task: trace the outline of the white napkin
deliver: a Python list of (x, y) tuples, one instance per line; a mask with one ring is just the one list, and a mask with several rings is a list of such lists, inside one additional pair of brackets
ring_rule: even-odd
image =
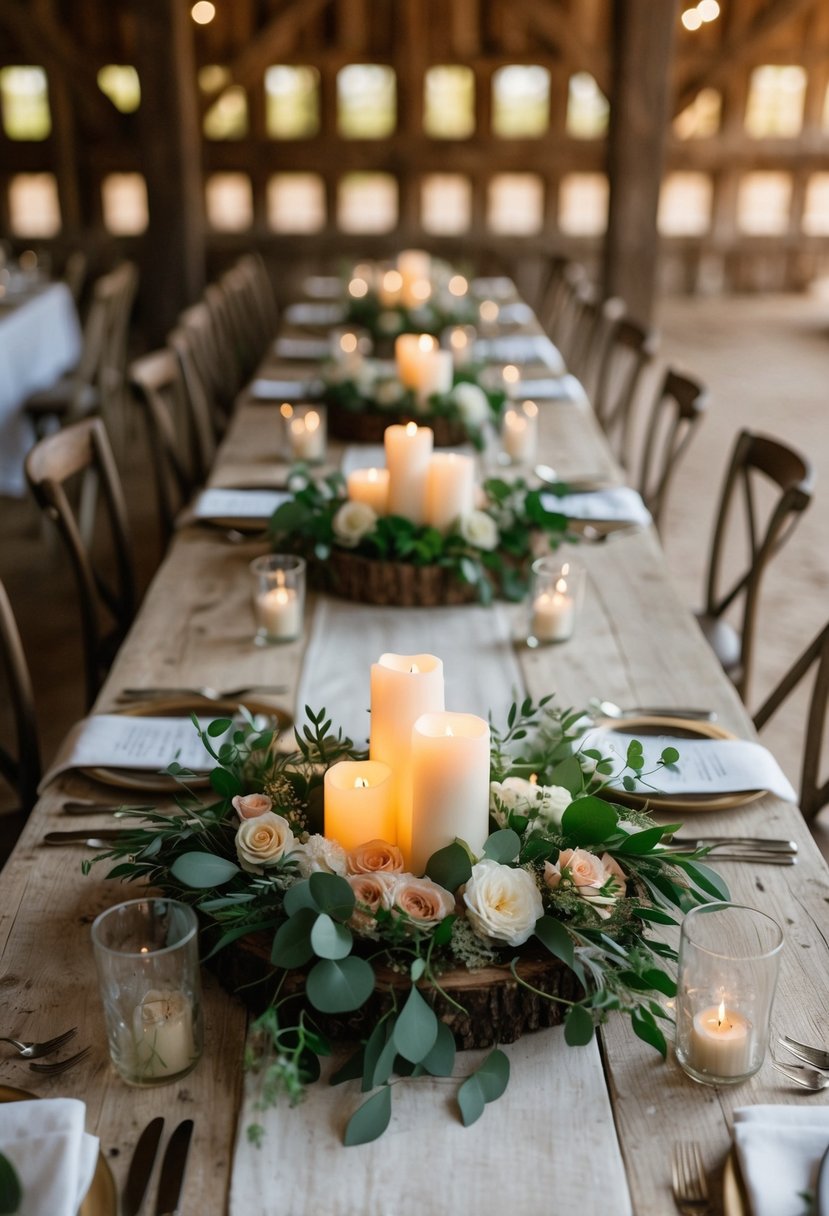
[(470, 288), (473, 294), (479, 299), (489, 298), (497, 300), (508, 300), (514, 298), (517, 294), (517, 289), (512, 279), (506, 276), (477, 277), (471, 281)]
[(210, 488), (201, 492), (187, 512), (188, 518), (198, 520), (239, 519), (267, 521), (277, 508), (293, 496), (288, 492), (280, 490), (240, 489)]
[(566, 370), (564, 362), (560, 353), (549, 338), (540, 334), (529, 335), (515, 334), (480, 340), (475, 344), (474, 353), (476, 358), (497, 362), (517, 364), (536, 362), (542, 362), (556, 375), (562, 375)]
[(734, 1139), (742, 1174), (751, 1203), (752, 1216), (802, 1216), (806, 1206), (801, 1196), (806, 1191), (815, 1192), (819, 1162), (829, 1146), (829, 1108), (782, 1105), (760, 1105), (734, 1110)]
[(19, 1216), (75, 1216), (95, 1173), (99, 1150), (99, 1140), (84, 1132), (85, 1104), (77, 1099), (57, 1098), (6, 1103), (0, 1106), (0, 1149), (13, 1165), (21, 1184), (23, 1195)]
[(645, 527), (651, 523), (651, 517), (640, 495), (630, 487), (622, 486), (604, 490), (569, 494), (560, 497), (549, 493), (542, 495), (542, 502), (547, 510), (559, 512), (572, 519), (625, 521)]
[(569, 373), (555, 378), (521, 379), (516, 388), (509, 394), (516, 399), (526, 399), (550, 401), (560, 401), (572, 403), (586, 402), (588, 399), (583, 387), (576, 377)]
[[(341, 461), (341, 474), (346, 477), (355, 470), (375, 467), (383, 469), (386, 465), (385, 450), (383, 445), (365, 444), (361, 445), (350, 445), (345, 448)], [(439, 449), (442, 454), (454, 453), (461, 455), (475, 456), (475, 449), (470, 445), (461, 445), (456, 447), (448, 447)]]
[(260, 378), (253, 381), (249, 388), (249, 394), (252, 400), (268, 402), (281, 401), (300, 401), (320, 394), (323, 388), (322, 382), (318, 380), (298, 379), (291, 379), (281, 380), (265, 378)]
[(293, 336), (286, 335), (278, 337), (273, 346), (275, 355), (280, 358), (309, 360), (324, 359), (330, 354), (330, 344), (327, 338), (322, 338), (303, 336)]
[(335, 325), (343, 321), (345, 317), (345, 307), (339, 303), (307, 302), (298, 302), (288, 306), (285, 311), (284, 316), (287, 323), (299, 325), (318, 325), (322, 326)]
[(338, 276), (320, 275), (310, 275), (304, 279), (302, 286), (303, 291), (309, 298), (318, 300), (327, 299), (337, 299), (342, 295), (343, 289), (342, 281)]

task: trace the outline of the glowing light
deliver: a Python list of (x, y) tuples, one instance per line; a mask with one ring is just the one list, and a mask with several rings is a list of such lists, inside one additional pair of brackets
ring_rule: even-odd
[(417, 280), (411, 286), (411, 295), (418, 301), (425, 301), (430, 298), (432, 291), (431, 284), (426, 280)]
[(369, 288), (368, 283), (363, 278), (353, 278), (349, 283), (348, 290), (350, 295), (354, 298), (363, 298), (368, 294)]
[(468, 281), (463, 275), (455, 275), (448, 281), (448, 289), (451, 294), (457, 297), (462, 297), (466, 295), (468, 291)]
[(687, 29), (693, 31), (701, 27), (703, 20), (697, 9), (689, 9), (682, 13), (681, 19), (683, 26)]
[(725, 1015), (726, 1015), (724, 995), (718, 1007), (717, 1016), (717, 1021), (718, 1027), (722, 1026), (725, 1021)]
[(392, 295), (398, 293), (401, 289), (403, 285), (403, 276), (396, 270), (390, 270), (385, 272), (383, 279), (383, 287), (384, 291)]
[(358, 343), (357, 336), (352, 333), (347, 333), (342, 336), (340, 340), (340, 345), (341, 349), (344, 353), (349, 354), (356, 352)]
[(499, 306), (496, 301), (486, 300), (479, 305), (479, 315), (484, 322), (493, 322), (497, 321), (499, 314)]
[(502, 375), (505, 382), (509, 384), (516, 384), (520, 379), (520, 370), (514, 365), (507, 364), (503, 369)]
[(457, 328), (451, 331), (449, 341), (452, 348), (459, 351), (464, 349), (468, 346), (469, 340), (467, 335), (461, 328)]
[(418, 428), (417, 423), (411, 421), (406, 424), (405, 430), (407, 435), (412, 437), (416, 436)]
[(365, 788), (369, 788), (369, 782), (366, 778), (362, 777), (357, 777), (354, 782), (354, 789)]
[(535, 402), (528, 400), (523, 402), (523, 409), (525, 414), (530, 418), (535, 417), (538, 413), (538, 408)]
[(293, 415), (293, 406), (285, 401), (280, 407), (280, 413), (284, 419), (290, 419)]
[(720, 14), (720, 5), (717, 0), (700, 0), (697, 6), (697, 11), (700, 17), (703, 22), (710, 22), (715, 20)]
[(421, 334), (418, 338), (418, 348), (422, 351), (427, 352), (437, 349), (437, 341), (433, 336), (426, 334)]
[(214, 18), (216, 14), (216, 9), (214, 4), (209, 0), (197, 0), (191, 10), (191, 16), (194, 22), (200, 25), (205, 25), (210, 23)]
[(414, 663), (410, 666), (410, 673), (413, 674), (419, 673), (420, 671), (418, 664)]

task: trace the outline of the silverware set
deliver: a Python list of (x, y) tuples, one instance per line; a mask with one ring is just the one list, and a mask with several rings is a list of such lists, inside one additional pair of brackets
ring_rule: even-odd
[[(156, 1216), (174, 1216), (178, 1212), (194, 1124), (192, 1119), (186, 1119), (179, 1123), (170, 1137), (162, 1159), (154, 1212)], [(121, 1199), (121, 1216), (137, 1216), (142, 1206), (153, 1171), (164, 1126), (164, 1118), (156, 1117), (143, 1129), (134, 1149)]]
[(672, 1155), (672, 1190), (677, 1209), (685, 1216), (702, 1216), (711, 1211), (708, 1185), (699, 1144), (692, 1141), (681, 1141), (674, 1145)]
[[(76, 1026), (45, 1041), (22, 1041), (6, 1036), (0, 1036), (0, 1041), (12, 1045), (20, 1059), (32, 1061), (40, 1059), (57, 1051), (74, 1038), (78, 1031)], [(67, 1059), (45, 1063), (29, 1063), (30, 1070), (40, 1075), (51, 1076), (59, 1075), (78, 1064), (89, 1055), (91, 1048), (88, 1046)]]
[(789, 1064), (772, 1057), (772, 1066), (794, 1084), (811, 1092), (819, 1092), (829, 1087), (829, 1051), (801, 1043), (788, 1036), (779, 1036), (777, 1042), (786, 1050), (803, 1063), (797, 1064)]
[(793, 865), (797, 862), (798, 846), (795, 841), (771, 838), (743, 836), (712, 836), (697, 838), (675, 836), (666, 844), (669, 850), (679, 854), (692, 853), (701, 848), (708, 848), (713, 861), (730, 861), (780, 865)]
[(609, 700), (592, 701), (590, 706), (604, 717), (616, 719), (641, 716), (646, 717), (657, 717), (680, 720), (716, 721), (717, 715), (714, 710), (696, 707), (666, 707), (639, 705), (638, 706), (622, 707)]
[(118, 701), (138, 701), (182, 697), (193, 697), (210, 701), (232, 700), (247, 694), (269, 695), (288, 691), (287, 685), (253, 685), (230, 689), (216, 689), (210, 686), (174, 687), (166, 687), (150, 686), (142, 688), (124, 688), (118, 694)]

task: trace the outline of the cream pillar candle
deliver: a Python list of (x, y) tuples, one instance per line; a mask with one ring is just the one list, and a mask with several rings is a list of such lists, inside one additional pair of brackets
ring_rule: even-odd
[(511, 460), (521, 463), (530, 461), (535, 457), (537, 448), (538, 410), (534, 402), (527, 401), (519, 405), (512, 405), (504, 411), (501, 437), (504, 450)]
[(193, 1012), (190, 1000), (181, 991), (149, 990), (134, 1011), (132, 1030), (135, 1060), (135, 1075), (145, 1079), (177, 1075), (189, 1069), (196, 1054), (193, 1032)]
[(423, 357), (438, 347), (437, 339), (427, 334), (408, 334), (400, 334), (395, 341), (395, 356), (398, 377), (405, 388), (417, 389), (420, 379), (420, 362)]
[(470, 325), (457, 325), (447, 328), (442, 332), (441, 341), (444, 348), (450, 350), (452, 354), (454, 364), (457, 368), (472, 362), (474, 355), (474, 346), (477, 335), (475, 328)]
[(335, 840), (347, 851), (372, 840), (381, 839), (392, 844), (396, 843), (397, 828), (392, 769), (387, 764), (374, 760), (362, 761), (343, 761), (331, 766), (324, 774), (324, 833), (326, 838)]
[[(427, 252), (420, 250), (404, 250), (397, 256), (397, 268), (401, 278), (401, 303), (407, 308), (417, 307), (430, 293), (431, 256)], [(421, 293), (423, 283), (429, 288), (425, 297)]]
[(425, 405), (433, 394), (443, 395), (451, 390), (453, 382), (454, 364), (451, 351), (434, 349), (421, 354), (417, 368), (415, 390), (419, 404)]
[(378, 516), (386, 515), (388, 506), (389, 474), (388, 469), (376, 468), (354, 470), (347, 476), (347, 492), (349, 500), (362, 502), (370, 506)]
[(694, 1015), (688, 1050), (688, 1063), (699, 1072), (722, 1078), (743, 1076), (751, 1072), (753, 1034), (751, 1024), (740, 1012), (726, 1007), (724, 998), (718, 1006), (707, 1008)]
[(413, 421), (405, 425), (395, 425), (385, 428), (384, 441), (389, 478), (388, 513), (405, 517), (418, 524), (423, 523), (425, 518), (426, 485), (429, 462), (433, 450), (434, 434), (430, 428), (418, 427)]
[(441, 531), (447, 531), (460, 516), (473, 510), (475, 505), (475, 465), (472, 457), (456, 453), (435, 453), (429, 462), (426, 496), (426, 522)]
[(371, 701), (370, 758), (384, 763), (391, 768), (393, 776), (393, 796), (398, 826), (401, 821), (411, 822), (411, 765), (412, 731), (415, 721), (423, 715), (442, 712), (444, 708), (444, 682), (443, 663), (439, 658), (428, 654), (401, 655), (386, 653), (371, 667)]
[(426, 713), (415, 722), (412, 733), (412, 801), (410, 818), (398, 818), (398, 843), (408, 867), (414, 874), (422, 874), (431, 855), (457, 838), (466, 842), (475, 854), (480, 854), (489, 832), (490, 732), (487, 721), (473, 715), (454, 713)]

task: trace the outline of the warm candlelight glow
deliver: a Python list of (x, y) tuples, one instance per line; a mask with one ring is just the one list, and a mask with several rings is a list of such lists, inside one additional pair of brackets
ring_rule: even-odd
[(469, 338), (462, 327), (457, 327), (451, 331), (449, 341), (452, 348), (457, 351), (463, 350), (469, 345)]
[(425, 352), (437, 349), (438, 344), (436, 339), (432, 336), (427, 334), (421, 334), (418, 336), (417, 345), (420, 350)]
[(342, 335), (340, 342), (340, 347), (344, 354), (351, 354), (357, 351), (358, 341), (356, 334), (352, 333), (347, 333)]
[(280, 413), (284, 419), (289, 419), (292, 417), (294, 412), (292, 404), (285, 402), (280, 405)]
[(209, 24), (214, 19), (216, 12), (215, 5), (209, 0), (198, 0), (191, 9), (191, 16), (194, 22), (201, 25)]
[(384, 273), (382, 284), (384, 292), (394, 295), (400, 291), (403, 283), (403, 276), (396, 270), (390, 270)]
[(432, 293), (431, 284), (426, 280), (417, 280), (411, 286), (410, 292), (412, 297), (419, 302), (424, 302), (429, 299)]
[(362, 777), (357, 777), (354, 782), (354, 788), (369, 788), (369, 784), (368, 780)]
[(719, 1005), (717, 1015), (717, 1019), (718, 1027), (722, 1025), (725, 1020), (726, 1013), (724, 995)]
[(415, 662), (410, 666), (409, 670), (411, 674), (417, 674), (420, 670), (419, 666)]
[(352, 278), (348, 286), (348, 292), (352, 297), (357, 299), (365, 297), (368, 294), (369, 286), (365, 279), (359, 278)]
[(310, 411), (305, 418), (305, 426), (308, 431), (315, 431), (319, 428), (320, 422), (320, 416), (314, 411)]
[(405, 429), (407, 435), (412, 437), (416, 436), (418, 428), (417, 423), (413, 421), (411, 421), (406, 424)]
[(514, 365), (508, 364), (503, 368), (502, 375), (506, 384), (515, 384), (519, 382), (520, 378), (520, 370)]
[(451, 294), (457, 297), (462, 297), (468, 293), (468, 281), (463, 275), (453, 275), (450, 279), (448, 285), (448, 289)]
[(479, 314), (482, 321), (486, 323), (492, 323), (498, 320), (499, 312), (499, 305), (494, 300), (486, 300), (481, 302), (479, 309)]
[(396, 812), (393, 799), (394, 787), (391, 768), (386, 764), (374, 760), (362, 761), (342, 761), (331, 766), (324, 775), (324, 836), (337, 841), (346, 851), (370, 840), (381, 839), (393, 844), (396, 837)]

